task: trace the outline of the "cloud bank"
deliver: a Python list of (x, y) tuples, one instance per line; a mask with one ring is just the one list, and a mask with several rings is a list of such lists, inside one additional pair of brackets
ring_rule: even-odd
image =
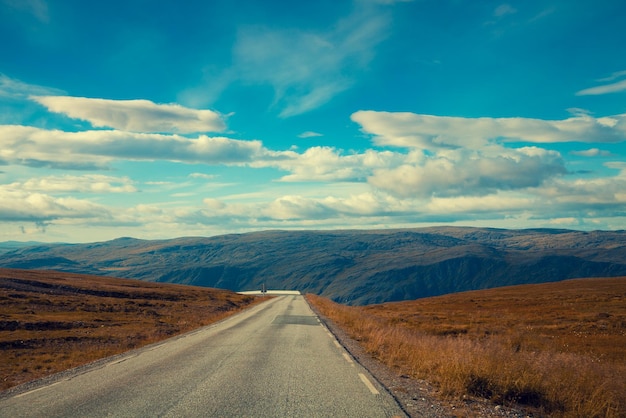
[[(262, 142), (201, 135), (190, 137), (174, 132), (133, 132), (130, 128), (146, 131), (164, 128), (158, 117), (161, 111), (171, 131), (192, 132), (198, 126), (215, 122), (210, 117), (202, 122), (199, 111), (144, 101), (114, 101), (42, 95), (35, 100), (55, 111), (111, 129), (71, 132), (18, 125), (0, 125), (0, 161), (7, 165), (88, 170), (110, 170), (118, 161), (159, 161), (208, 166), (241, 166), (276, 170), (271, 181), (255, 192), (224, 194), (224, 190), (242, 185), (231, 180), (216, 182), (217, 175), (195, 171), (184, 176), (194, 183), (146, 181), (141, 188), (131, 178), (97, 174), (47, 175), (0, 185), (0, 219), (15, 223), (90, 225), (99, 224), (113, 227), (155, 225), (176, 229), (179, 234), (198, 225), (235, 225), (277, 227), (383, 226), (387, 224), (490, 220), (518, 217), (551, 218), (556, 211), (562, 221), (621, 214), (626, 200), (626, 166), (606, 161), (605, 166), (618, 172), (614, 177), (574, 178), (560, 152), (538, 146), (553, 143), (617, 143), (626, 140), (624, 115), (595, 118), (584, 112), (563, 120), (545, 120), (522, 118), (471, 118), (445, 117), (402, 112), (358, 111), (351, 117), (372, 140), (372, 147), (361, 152), (349, 152), (329, 146), (312, 146), (303, 151), (267, 149)], [(170, 193), (163, 203), (143, 203), (143, 199), (131, 198), (136, 203), (119, 207), (102, 205), (96, 201), (105, 195), (164, 194)], [(569, 153), (583, 157), (610, 157), (610, 153), (594, 148)], [(127, 110), (136, 120), (120, 119)], [(303, 186), (304, 182), (318, 183), (318, 187)], [(104, 103), (113, 107), (107, 115)], [(302, 136), (315, 137), (312, 130)], [(176, 199), (186, 204), (177, 207)], [(221, 197), (211, 195), (219, 190)]]
[(87, 121), (94, 127), (102, 127), (134, 132), (165, 133), (177, 133), (220, 132), (225, 130), (226, 126), (220, 114), (210, 110), (199, 110), (187, 108), (176, 104), (157, 104), (148, 100), (114, 100), (65, 96), (32, 96), (33, 100), (46, 107), (49, 111), (66, 115), (71, 118)]
[(600, 118), (595, 118), (584, 115), (556, 121), (524, 118), (468, 118), (425, 115), (406, 112), (357, 111), (351, 116), (352, 120), (360, 125), (363, 131), (374, 136), (376, 145), (426, 149), (463, 148), (479, 149), (492, 142), (513, 142), (550, 143), (573, 142), (600, 143), (616, 143), (626, 140), (626, 114)]
[(70, 132), (14, 125), (0, 125), (0, 159), (14, 164), (52, 166), (62, 166), (66, 168), (85, 169), (104, 168), (112, 160), (163, 160), (190, 163), (219, 164), (234, 164), (251, 162), (262, 156), (272, 158), (272, 153), (265, 149), (259, 141), (243, 141), (220, 137), (199, 136), (193, 139), (177, 135), (149, 134), (120, 131), (97, 130)]
[(84, 199), (80, 199), (72, 197), (57, 197), (46, 193), (32, 192), (4, 187), (0, 187), (0, 219), (6, 222), (33, 222), (38, 223), (47, 222), (60, 219), (71, 220), (93, 218), (110, 218), (111, 212), (103, 206)]

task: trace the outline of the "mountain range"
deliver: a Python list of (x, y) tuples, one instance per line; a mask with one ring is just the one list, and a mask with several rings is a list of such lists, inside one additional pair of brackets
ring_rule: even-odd
[(582, 277), (607, 277), (626, 276), (626, 231), (580, 231), (556, 229), (532, 229), (518, 230), (459, 227), (432, 227), (415, 229), (306, 231), (267, 231), (206, 237), (188, 237), (163, 240), (145, 240), (122, 238), (104, 242), (77, 244), (0, 245), (0, 267), (54, 270), (221, 288), (238, 291), (260, 289), (263, 284), (269, 289), (293, 289), (325, 296), (342, 303), (358, 305), (414, 299), (451, 293), (519, 284), (550, 282)]

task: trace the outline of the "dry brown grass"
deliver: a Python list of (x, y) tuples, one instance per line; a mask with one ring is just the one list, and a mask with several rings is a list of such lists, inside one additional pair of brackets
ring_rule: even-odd
[(367, 351), (402, 374), (431, 381), (440, 389), (442, 395), (455, 398), (482, 397), (500, 404), (523, 406), (527, 410), (541, 415), (569, 417), (626, 417), (626, 285), (626, 278), (568, 280), (564, 282), (510, 287), (462, 293), (412, 301), (351, 308), (313, 295), (306, 296), (317, 308), (361, 343)]
[(182, 285), (149, 283), (141, 281), (52, 272), (6, 269), (0, 269), (0, 390), (28, 381), (161, 340), (215, 322), (256, 302), (256, 298), (227, 291)]

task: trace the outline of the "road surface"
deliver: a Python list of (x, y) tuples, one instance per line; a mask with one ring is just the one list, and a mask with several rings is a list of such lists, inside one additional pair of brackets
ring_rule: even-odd
[(406, 416), (391, 396), (363, 369), (352, 359), (318, 320), (301, 295), (287, 295), (275, 298), (220, 323), (111, 360), (69, 375), (63, 375), (51, 384), (0, 400), (0, 417), (85, 417), (89, 416), (132, 417), (340, 417), (385, 417)]

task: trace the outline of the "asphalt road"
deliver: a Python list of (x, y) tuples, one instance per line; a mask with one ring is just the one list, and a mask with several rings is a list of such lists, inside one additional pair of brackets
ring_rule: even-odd
[(300, 294), (278, 297), (215, 325), (167, 341), (58, 378), (49, 384), (0, 400), (0, 417), (195, 417), (383, 417), (406, 416), (394, 400), (366, 371), (356, 364), (319, 321)]

